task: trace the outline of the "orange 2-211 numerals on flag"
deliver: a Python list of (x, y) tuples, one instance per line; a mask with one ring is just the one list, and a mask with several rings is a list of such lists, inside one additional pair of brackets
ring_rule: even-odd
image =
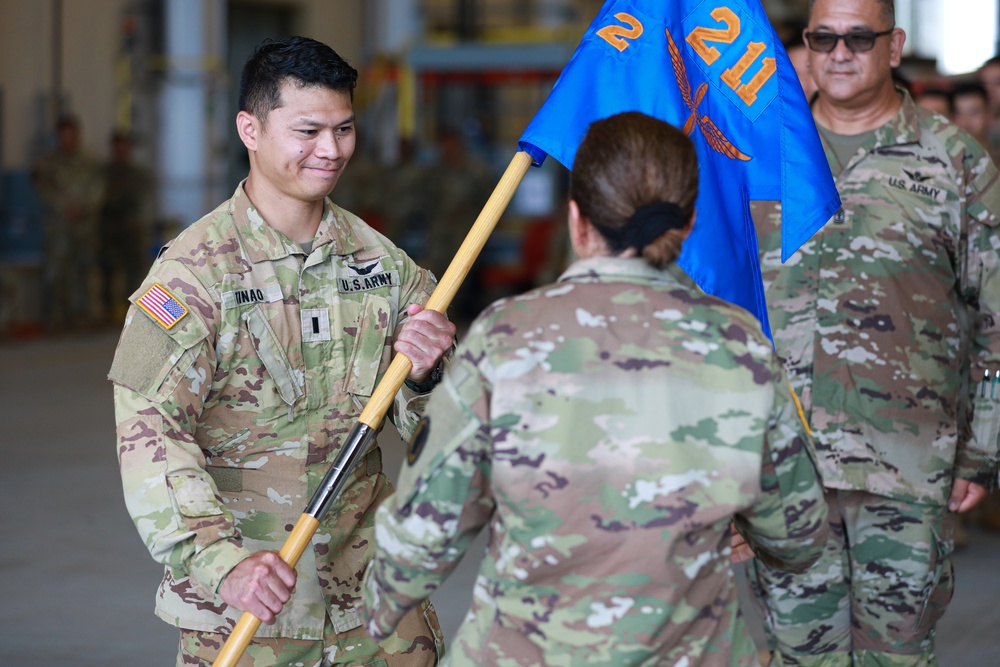
[[(749, 156), (738, 149), (727, 139), (711, 119), (698, 113), (698, 107), (708, 87), (706, 83), (701, 84), (693, 97), (684, 62), (669, 30), (666, 30), (667, 42), (678, 86), (691, 114), (683, 130), (690, 135), (696, 123), (713, 149), (730, 157), (741, 160), (750, 160)], [(727, 86), (749, 107), (757, 101), (757, 93), (777, 71), (777, 62), (771, 57), (762, 59), (760, 69), (747, 83), (743, 83), (743, 78), (752, 65), (758, 60), (766, 48), (763, 42), (749, 42), (746, 51), (734, 65), (722, 72), (719, 78)], [(689, 32), (685, 40), (706, 65), (712, 65), (721, 54), (718, 48), (709, 44), (732, 44), (740, 36), (740, 18), (729, 7), (716, 7), (709, 15), (725, 28), (697, 26)], [(630, 41), (640, 37), (644, 29), (641, 21), (627, 12), (618, 12), (614, 17), (626, 25), (608, 25), (597, 31), (597, 35), (620, 52), (629, 47)]]
[[(772, 57), (763, 58), (758, 72), (746, 83), (742, 82), (743, 77), (766, 49), (765, 43), (751, 41), (748, 45), (746, 51), (734, 65), (723, 72), (719, 78), (749, 106), (753, 105), (761, 88), (777, 71), (776, 60)], [(741, 33), (739, 16), (728, 7), (722, 6), (712, 10), (710, 16), (725, 28), (698, 26), (690, 31), (685, 39), (706, 64), (712, 65), (721, 55), (719, 49), (708, 44), (733, 44)], [(638, 19), (624, 11), (614, 15), (624, 26), (612, 25), (606, 26), (597, 31), (598, 35), (619, 51), (624, 51), (629, 45), (629, 40), (634, 40), (643, 34), (644, 27)], [(667, 30), (668, 40), (673, 41)]]

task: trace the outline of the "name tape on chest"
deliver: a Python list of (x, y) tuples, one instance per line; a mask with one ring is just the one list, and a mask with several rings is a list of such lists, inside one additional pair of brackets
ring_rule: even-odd
[(177, 300), (162, 284), (156, 283), (135, 301), (136, 305), (145, 312), (155, 321), (165, 328), (169, 330), (188, 314), (187, 308)]
[(264, 287), (259, 287), (243, 289), (222, 293), (222, 304), (224, 309), (230, 309), (236, 307), (247, 306), (259, 303), (269, 303), (277, 301), (281, 301), (283, 297), (280, 286), (276, 284), (272, 284)]

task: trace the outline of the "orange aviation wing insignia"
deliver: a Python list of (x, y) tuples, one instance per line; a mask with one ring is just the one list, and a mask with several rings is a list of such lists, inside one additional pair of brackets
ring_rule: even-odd
[(674, 73), (683, 98), (691, 113), (684, 126), (683, 131), (690, 136), (693, 132), (695, 124), (700, 128), (709, 146), (714, 150), (730, 158), (745, 161), (753, 159), (734, 146), (709, 117), (699, 113), (698, 108), (708, 88), (708, 83), (702, 83), (699, 87), (694, 98), (692, 98), (690, 84), (682, 57), (667, 28), (666, 35)]

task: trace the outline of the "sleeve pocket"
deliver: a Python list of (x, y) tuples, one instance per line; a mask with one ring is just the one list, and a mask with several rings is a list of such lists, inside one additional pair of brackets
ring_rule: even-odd
[(193, 474), (170, 474), (167, 479), (181, 514), (187, 517), (200, 517), (220, 515), (223, 513), (218, 501), (210, 485), (202, 478)]

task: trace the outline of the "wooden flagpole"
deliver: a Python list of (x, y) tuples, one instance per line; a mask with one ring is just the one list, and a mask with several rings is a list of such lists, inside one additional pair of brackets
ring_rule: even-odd
[[(300, 517), (280, 551), (280, 557), (294, 568), (314, 535), (323, 517), (342, 489), (350, 472), (375, 435), (396, 394), (412, 368), (410, 360), (402, 354), (396, 355), (359, 417), (358, 421), (304, 512)], [(424, 308), (444, 313), (482, 250), (532, 162), (531, 156), (520, 150), (514, 156)], [(244, 611), (215, 661), (212, 667), (234, 667), (245, 651), (261, 623), (260, 619)]]

